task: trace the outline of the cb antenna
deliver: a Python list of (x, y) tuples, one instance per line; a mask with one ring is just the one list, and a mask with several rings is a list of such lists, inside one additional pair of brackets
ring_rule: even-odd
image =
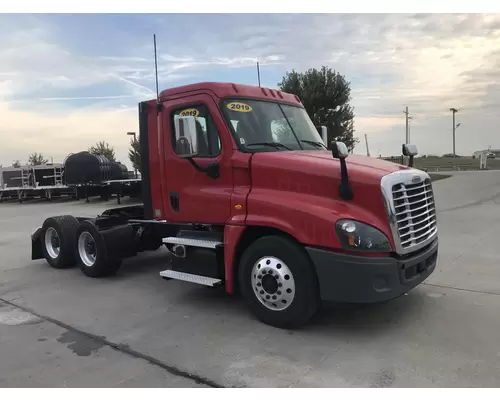
[(156, 36), (154, 33), (153, 37), (154, 45), (154, 49), (155, 67), (155, 73), (156, 87), (157, 103), (159, 103), (159, 92), (158, 75), (157, 56)]
[(257, 67), (258, 83), (259, 87), (261, 86), (260, 73), (259, 63), (257, 60)]
[(157, 57), (156, 37), (155, 33), (153, 36), (154, 46), (155, 69), (156, 91), (157, 111), (157, 113), (161, 112), (161, 108), (159, 92), (158, 76)]

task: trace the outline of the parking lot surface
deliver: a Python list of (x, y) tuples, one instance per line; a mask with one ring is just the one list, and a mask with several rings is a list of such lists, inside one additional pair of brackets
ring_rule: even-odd
[(377, 306), (335, 308), (321, 311), (308, 326), (296, 331), (281, 330), (264, 325), (253, 318), (240, 299), (225, 295), (223, 290), (206, 288), (182, 282), (162, 280), (157, 273), (165, 268), (166, 251), (153, 252), (125, 261), (117, 276), (101, 279), (86, 278), (78, 269), (54, 270), (43, 260), (30, 261), (30, 235), (48, 216), (66, 214), (91, 217), (117, 203), (93, 201), (89, 204), (74, 201), (15, 203), (0, 203), (0, 386), (137, 386), (318, 387), (497, 387), (500, 383), (500, 349), (498, 345), (500, 326), (500, 252), (498, 244), (500, 229), (500, 173), (496, 171), (452, 172), (453, 177), (435, 182), (434, 187), (438, 211), (440, 246), (437, 270), (425, 283), (401, 298)]

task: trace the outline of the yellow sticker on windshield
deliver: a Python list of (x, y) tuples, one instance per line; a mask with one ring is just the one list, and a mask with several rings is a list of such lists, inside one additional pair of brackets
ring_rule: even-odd
[(189, 109), (187, 109), (180, 112), (179, 115), (181, 117), (191, 116), (196, 117), (199, 115), (199, 111), (197, 109), (191, 108)]
[(244, 103), (238, 102), (232, 102), (227, 104), (227, 108), (233, 111), (242, 112), (250, 112), (252, 111), (252, 107), (249, 105)]

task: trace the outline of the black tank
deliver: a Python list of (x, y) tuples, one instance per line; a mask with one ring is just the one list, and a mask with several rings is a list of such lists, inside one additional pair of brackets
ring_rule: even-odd
[(67, 184), (100, 184), (111, 179), (111, 162), (104, 156), (91, 154), (87, 151), (84, 151), (72, 154), (68, 156), (65, 162), (65, 179)]
[(110, 164), (111, 172), (111, 176), (110, 180), (119, 180), (128, 179), (128, 171), (127, 167), (123, 164), (119, 162), (111, 162)]

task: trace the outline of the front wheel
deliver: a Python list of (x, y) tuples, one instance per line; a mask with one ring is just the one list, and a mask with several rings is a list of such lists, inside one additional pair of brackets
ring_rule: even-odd
[(239, 268), (239, 281), (242, 293), (255, 316), (261, 321), (269, 325), (281, 328), (294, 328), (304, 324), (316, 313), (319, 305), (319, 292), (317, 278), (311, 262), (303, 247), (291, 239), (283, 236), (268, 236), (259, 239), (250, 245), (242, 256)]

